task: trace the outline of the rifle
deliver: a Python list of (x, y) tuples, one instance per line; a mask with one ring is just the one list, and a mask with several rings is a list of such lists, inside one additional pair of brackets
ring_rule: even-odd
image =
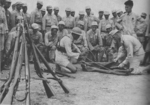
[(2, 90), (2, 94), (0, 96), (0, 104), (7, 93), (8, 91), (8, 89), (9, 87), (14, 75), (17, 62), (18, 55), (18, 51), (19, 47), (18, 48), (19, 44), (19, 39), (20, 31), (20, 27), (18, 27), (17, 30), (17, 38), (15, 44), (14, 52), (12, 61), (11, 66), (9, 78), (6, 83), (3, 84), (0, 90)]
[[(38, 56), (34, 47), (32, 40), (30, 38), (29, 32), (27, 24), (26, 25), (27, 30), (27, 34), (29, 41), (29, 42), (33, 50), (34, 60), (34, 66), (37, 74), (40, 78), (44, 78), (42, 75), (41, 67), (40, 66), (40, 62), (38, 58)], [(51, 87), (49, 86), (47, 81), (43, 80), (42, 81), (43, 85), (45, 89), (46, 95), (47, 93), (47, 97), (49, 98), (53, 96), (54, 96), (54, 92), (53, 92)]]
[(6, 95), (1, 104), (7, 104), (11, 105), (13, 100), (13, 96), (14, 96), (18, 87), (20, 80), (20, 78), (22, 66), (23, 59), (21, 58), (23, 58), (24, 48), (24, 42), (22, 42), (20, 48), (19, 55), (17, 63), (15, 75), (13, 84), (9, 87), (8, 93)]

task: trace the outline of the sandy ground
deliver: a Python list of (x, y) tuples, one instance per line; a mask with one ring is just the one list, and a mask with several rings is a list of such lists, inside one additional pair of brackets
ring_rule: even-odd
[[(65, 94), (59, 85), (56, 81), (50, 80), (50, 85), (52, 88), (55, 94), (55, 96), (49, 99), (47, 97), (41, 81), (39, 80), (31, 79), (31, 101), (32, 105), (150, 105), (150, 101), (149, 97), (150, 91), (150, 80), (149, 75), (129, 76), (118, 76), (105, 74), (97, 73), (84, 72), (80, 70), (75, 74), (71, 74), (76, 77), (75, 78), (75, 79), (64, 77), (61, 78), (70, 91), (70, 93), (69, 94)], [(17, 98), (22, 99), (24, 96), (24, 80), (21, 80), (16, 96)], [(37, 77), (32, 65), (31, 66), (31, 76), (33, 77)], [(24, 102), (20, 103), (15, 100), (14, 101), (13, 105), (24, 105)], [(1, 86), (3, 82), (0, 82), (0, 86)], [(7, 74), (7, 70), (6, 72), (3, 74)]]

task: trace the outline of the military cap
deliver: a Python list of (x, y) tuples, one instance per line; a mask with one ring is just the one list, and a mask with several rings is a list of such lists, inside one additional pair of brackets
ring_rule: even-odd
[(143, 13), (140, 15), (146, 17), (148, 15), (145, 13)]
[(6, 2), (10, 2), (11, 4), (11, 0), (6, 0)]
[(99, 12), (105, 12), (103, 10), (99, 10)]
[(107, 24), (106, 26), (106, 30), (107, 29), (112, 27), (111, 24)]
[(79, 11), (79, 15), (85, 15), (84, 12), (85, 11)]
[(43, 5), (43, 2), (41, 1), (37, 1), (37, 3)]
[(97, 22), (95, 21), (93, 21), (91, 25), (92, 26), (98, 26)]
[(65, 22), (63, 21), (61, 21), (57, 24), (60, 25), (65, 25)]
[(117, 13), (117, 11), (116, 10), (112, 10), (112, 13)]
[(39, 25), (36, 23), (34, 23), (31, 25), (33, 29), (39, 29)]
[(66, 8), (65, 11), (71, 12), (71, 9), (70, 8)]
[(52, 9), (52, 6), (48, 5), (50, 6), (47, 6), (47, 9)]
[(85, 10), (86, 9), (91, 9), (91, 7), (90, 6), (86, 6)]
[(129, 0), (124, 3), (126, 5), (133, 6), (134, 5), (132, 0)]
[(51, 31), (53, 29), (58, 29), (58, 26), (54, 25), (52, 25), (51, 27)]
[(108, 34), (112, 35), (115, 35), (118, 31), (119, 30), (115, 29), (113, 30)]
[(54, 10), (59, 10), (59, 7), (54, 7)]
[(41, 10), (42, 11), (46, 11), (43, 7)]
[(21, 6), (26, 7), (27, 7), (27, 4), (25, 3)]
[(82, 21), (78, 21), (78, 24), (84, 26), (84, 22)]
[(77, 35), (81, 36), (82, 32), (80, 28), (76, 27), (75, 26), (72, 30), (72, 34), (73, 32), (76, 36)]
[(110, 15), (110, 14), (107, 10), (106, 12), (105, 10), (104, 15)]
[(15, 5), (22, 5), (24, 3), (20, 2), (16, 2)]

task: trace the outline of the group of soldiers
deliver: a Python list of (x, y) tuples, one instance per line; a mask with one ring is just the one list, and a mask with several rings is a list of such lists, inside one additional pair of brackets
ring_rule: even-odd
[[(147, 14), (142, 12), (141, 16), (138, 16), (131, 11), (134, 5), (133, 1), (129, 0), (125, 2), (125, 12), (118, 10), (113, 10), (112, 13), (113, 18), (109, 18), (111, 14), (107, 11), (101, 10), (97, 13), (100, 15), (96, 18), (91, 11), (91, 7), (87, 6), (84, 11), (79, 11), (78, 17), (75, 17), (75, 11), (69, 8), (65, 8), (66, 16), (62, 18), (59, 14), (59, 7), (46, 6), (46, 10), (42, 8), (43, 6), (43, 2), (38, 0), (36, 9), (30, 14), (27, 11), (28, 7), (25, 3), (17, 2), (14, 4), (12, 4), (12, 10), (10, 13), (9, 9), (11, 5), (11, 0), (0, 0), (0, 44), (0, 60), (0, 69), (3, 69), (1, 65), (4, 58), (11, 48), (15, 40), (17, 33), (16, 27), (19, 22), (23, 20), (29, 27), (29, 33), (32, 39), (35, 44), (40, 50), (48, 61), (53, 62), (63, 67), (67, 68), (73, 73), (77, 72), (77, 67), (73, 64), (78, 62), (81, 60), (85, 60), (90, 59), (95, 62), (109, 62), (107, 61), (119, 62), (119, 67), (126, 66), (129, 62), (130, 68), (134, 68), (134, 72), (138, 73), (144, 70), (139, 68), (139, 65), (149, 63), (150, 57), (150, 26), (150, 21), (145, 20), (147, 19)], [(28, 46), (30, 58), (31, 63), (33, 59), (30, 45)], [(7, 64), (3, 67), (8, 66)], [(150, 20), (150, 15), (148, 19)]]

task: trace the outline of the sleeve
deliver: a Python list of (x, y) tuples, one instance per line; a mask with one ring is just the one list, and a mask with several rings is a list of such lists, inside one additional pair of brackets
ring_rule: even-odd
[(87, 43), (90, 50), (94, 49), (94, 48), (90, 42), (90, 36), (89, 38), (90, 34), (90, 31), (88, 31), (87, 34)]
[(6, 15), (4, 15), (5, 21), (4, 20), (5, 27), (5, 31), (8, 31), (8, 26), (7, 22)]
[(73, 57), (77, 59), (78, 59), (79, 55), (79, 53), (73, 53), (71, 49), (71, 45), (72, 43), (70, 39), (66, 39), (68, 40), (65, 40), (64, 44), (67, 54), (69, 57)]
[(125, 60), (124, 59), (123, 64), (127, 64), (129, 61), (129, 59), (133, 57), (133, 46), (131, 42), (126, 41), (126, 43), (124, 40), (124, 45), (127, 51), (127, 56)]
[(44, 39), (45, 37), (45, 45), (48, 46), (49, 46), (48, 35), (48, 33), (46, 33)]
[(87, 47), (88, 47), (87, 42), (86, 34), (84, 30), (83, 34), (84, 46)]
[(35, 12), (32, 12), (31, 15), (30, 21), (32, 25), (35, 21)]
[(103, 46), (103, 41), (101, 36), (100, 33), (99, 29), (97, 30), (98, 36), (99, 46)]
[(118, 52), (117, 58), (116, 59), (118, 60), (125, 56), (126, 54), (126, 53), (123, 46), (120, 46)]
[(45, 32), (46, 28), (46, 15), (45, 15), (42, 20), (42, 30), (44, 30)]

